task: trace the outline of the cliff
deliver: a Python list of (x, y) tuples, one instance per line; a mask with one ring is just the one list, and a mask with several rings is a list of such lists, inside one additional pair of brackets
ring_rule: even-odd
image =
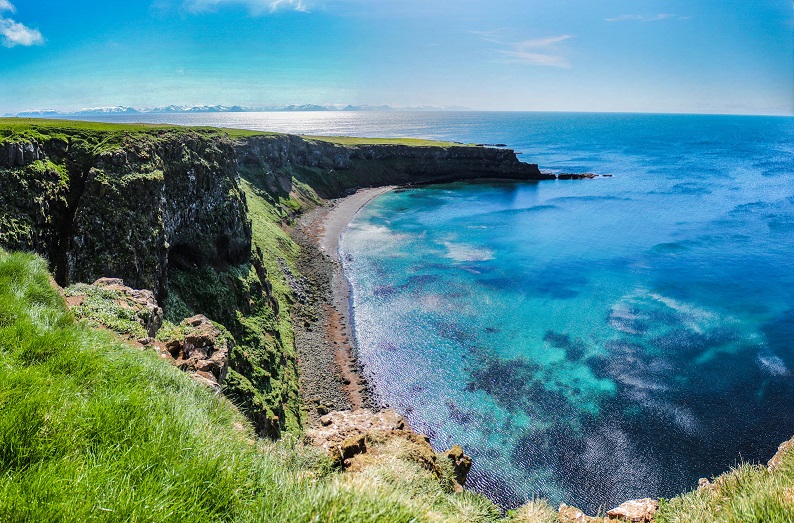
[(288, 135), (254, 136), (238, 141), (235, 147), (241, 171), (262, 173), (264, 182), (271, 192), (290, 193), (293, 189), (293, 177), (310, 186), (321, 198), (336, 198), (362, 187), (433, 183), (480, 178), (501, 178), (519, 180), (555, 179), (554, 175), (541, 173), (537, 165), (520, 162), (513, 150), (453, 144), (441, 146), (392, 143), (336, 143), (322, 139), (314, 139)]
[(4, 179), (0, 195), (0, 243), (10, 248), (34, 250), (49, 259), (59, 284), (92, 281), (107, 274), (118, 275), (134, 287), (154, 289), (160, 298), (168, 293), (168, 265), (179, 267), (236, 265), (248, 259), (251, 247), (251, 232), (245, 201), (238, 182), (238, 170), (255, 178), (274, 196), (294, 193), (296, 183), (308, 185), (320, 198), (335, 198), (361, 187), (424, 183), (477, 178), (504, 178), (526, 180), (555, 178), (539, 171), (537, 166), (520, 162), (512, 150), (470, 146), (416, 146), (396, 144), (347, 145), (289, 135), (268, 134), (232, 138), (222, 131), (172, 128), (131, 131), (113, 129), (89, 131), (73, 123), (55, 133), (45, 124), (33, 125), (37, 134), (7, 133), (0, 144), (0, 167)]
[(246, 216), (245, 199), (239, 187), (233, 145), (229, 139), (218, 133), (166, 131), (152, 134), (115, 136), (111, 133), (73, 133), (49, 136), (26, 142), (8, 138), (0, 146), (0, 168), (3, 182), (0, 191), (1, 243), (10, 248), (36, 251), (49, 259), (58, 283), (87, 282), (108, 275), (120, 275), (134, 287), (152, 289), (160, 296), (167, 294), (169, 265), (178, 266), (239, 264), (249, 258), (251, 243), (250, 223)]

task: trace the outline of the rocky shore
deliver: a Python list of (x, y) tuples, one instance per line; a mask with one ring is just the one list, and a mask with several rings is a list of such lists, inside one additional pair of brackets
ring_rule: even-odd
[(291, 232), (304, 253), (299, 260), (299, 271), (311, 280), (317, 292), (311, 307), (300, 307), (296, 313), (295, 329), (299, 368), (302, 376), (301, 389), (304, 402), (309, 408), (309, 418), (313, 423), (330, 411), (353, 410), (375, 407), (365, 379), (359, 366), (354, 335), (352, 327), (350, 286), (343, 272), (338, 250), (341, 236), (350, 221), (361, 208), (374, 198), (388, 191), (391, 187), (361, 189), (352, 195), (331, 201), (301, 216)]

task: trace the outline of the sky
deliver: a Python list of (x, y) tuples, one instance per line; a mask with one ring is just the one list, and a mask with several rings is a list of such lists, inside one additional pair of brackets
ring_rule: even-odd
[(338, 104), (410, 106), (460, 106), (483, 110), (653, 112), (767, 114), (794, 115), (794, 4), (789, 0), (136, 0), (0, 0), (0, 114), (33, 109), (77, 110), (82, 108), (122, 105), (136, 107), (194, 104), (260, 106), (295, 104)]

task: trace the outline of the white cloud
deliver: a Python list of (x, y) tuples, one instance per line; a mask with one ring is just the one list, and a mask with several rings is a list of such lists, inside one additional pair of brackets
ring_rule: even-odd
[(195, 13), (210, 11), (214, 10), (225, 5), (241, 5), (247, 7), (250, 12), (254, 15), (260, 15), (266, 13), (272, 13), (281, 10), (290, 10), (304, 12), (309, 12), (308, 0), (185, 0), (183, 6), (189, 11)]
[(524, 49), (529, 48), (546, 48), (562, 42), (573, 37), (570, 35), (562, 35), (558, 36), (550, 37), (539, 39), (527, 40), (514, 44), (517, 46)]
[(563, 68), (570, 68), (570, 64), (564, 56), (536, 53), (524, 51), (515, 51), (501, 50), (500, 53), (508, 57), (508, 62), (542, 66), (547, 66)]
[(22, 46), (43, 45), (44, 39), (42, 35), (38, 30), (30, 28), (13, 20), (0, 17), (0, 35), (3, 46), (11, 48), (18, 45)]
[[(0, 41), (4, 47), (13, 47), (18, 45), (22, 46), (43, 45), (44, 39), (42, 35), (37, 29), (33, 29), (26, 26), (11, 19), (0, 16)], [(15, 6), (8, 0), (0, 0), (0, 13), (7, 12), (14, 13), (16, 10)]]
[(483, 40), (500, 45), (505, 48), (496, 50), (507, 62), (550, 67), (569, 68), (570, 64), (560, 45), (574, 36), (570, 35), (561, 35), (537, 39), (531, 39), (518, 42), (505, 42), (495, 39), (493, 33), (477, 33)]
[(610, 22), (639, 21), (637, 22), (651, 22), (672, 19), (685, 20), (690, 18), (676, 15), (676, 14), (662, 13), (661, 14), (651, 15), (644, 15), (628, 14), (610, 18), (606, 18), (605, 21)]

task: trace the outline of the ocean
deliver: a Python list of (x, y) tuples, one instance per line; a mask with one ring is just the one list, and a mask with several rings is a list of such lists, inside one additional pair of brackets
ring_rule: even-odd
[(764, 463), (794, 431), (794, 117), (546, 113), (227, 113), (204, 115), (141, 115), (101, 118), (105, 121), (146, 121), (247, 128), (320, 135), (407, 136), (480, 143), (503, 143), (520, 152), (520, 158), (553, 172), (590, 172), (613, 175), (590, 180), (526, 182), (457, 183), (392, 191), (374, 200), (359, 213), (345, 232), (340, 249), (353, 294), (355, 332), (362, 364), (378, 400), (405, 415), (416, 430), (428, 434), (437, 450), (458, 443), (475, 459), (468, 485), (509, 509), (538, 496), (593, 512), (634, 497), (669, 497), (697, 486), (698, 478), (714, 476), (741, 462)]

